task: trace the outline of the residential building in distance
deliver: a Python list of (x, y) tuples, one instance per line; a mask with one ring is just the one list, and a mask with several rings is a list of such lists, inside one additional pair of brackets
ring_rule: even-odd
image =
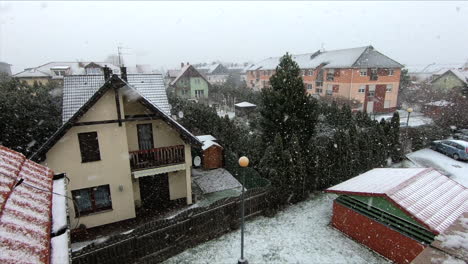
[(210, 83), (211, 84), (221, 84), (225, 83), (230, 73), (228, 69), (220, 63), (213, 63), (211, 64), (202, 64), (194, 65), (194, 66)]
[(135, 217), (137, 207), (157, 209), (177, 200), (188, 204), (192, 204), (191, 175), (192, 155), (191, 146), (202, 146), (200, 141), (171, 117), (162, 74), (127, 74), (126, 68), (122, 67), (120, 76), (112, 73), (110, 69), (106, 67), (101, 75), (70, 75), (64, 77), (63, 106), (63, 124), (32, 157), (58, 172), (66, 173), (70, 179), (68, 195), (74, 199), (69, 201), (71, 223), (73, 227), (78, 223), (91, 227), (112, 223)]
[[(297, 55), (293, 55), (293, 59), (297, 62), (301, 70), (305, 88), (307, 93), (319, 96), (328, 96), (339, 97), (353, 101), (357, 101), (359, 106), (352, 110), (364, 110), (368, 112), (391, 112), (396, 110), (401, 70), (403, 65), (377, 51), (371, 46), (364, 47), (326, 51), (319, 51), (312, 53)], [(270, 78), (274, 73), (280, 59), (279, 57), (275, 57), (266, 59), (247, 68), (247, 86), (254, 89), (262, 89), (270, 86)]]
[(7, 76), (11, 76), (12, 72), (11, 74), (11, 65), (9, 64), (4, 62), (0, 62), (0, 73), (6, 74)]
[(103, 75), (103, 69), (106, 65), (113, 70), (114, 73), (119, 73), (119, 67), (106, 62), (50, 62), (39, 66), (31, 68), (26, 68), (24, 71), (14, 74), (13, 77), (25, 81), (29, 84), (33, 84), (35, 82), (44, 84), (52, 80), (63, 82), (64, 76), (75, 75)]
[(440, 92), (448, 92), (454, 88), (458, 88), (465, 89), (468, 87), (468, 68), (466, 71), (455, 69), (446, 70), (446, 71), (434, 79), (433, 79), (431, 83), (434, 90)]
[(174, 89), (176, 95), (181, 98), (188, 99), (195, 99), (199, 101), (204, 102), (208, 100), (208, 96), (210, 83), (193, 65), (181, 63), (181, 69), (178, 73), (177, 77), (172, 80), (169, 85), (171, 87)]
[(455, 64), (443, 64), (433, 63), (425, 65), (406, 65), (405, 67), (408, 71), (408, 73), (411, 78), (411, 80), (417, 83), (426, 82), (430, 82), (439, 77), (443, 74), (449, 70), (468, 71), (468, 61), (463, 64), (459, 63)]

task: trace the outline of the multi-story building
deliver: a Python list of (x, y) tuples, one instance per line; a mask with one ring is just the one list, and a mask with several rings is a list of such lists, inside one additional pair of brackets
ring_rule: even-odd
[[(402, 65), (379, 52), (371, 46), (364, 47), (327, 51), (319, 51), (312, 53), (297, 55), (293, 55), (293, 59), (297, 62), (300, 68), (305, 88), (307, 93), (322, 96), (340, 97), (346, 99), (358, 102), (359, 106), (353, 110), (365, 110), (368, 112), (390, 112), (396, 110), (400, 77)], [(270, 86), (270, 78), (274, 73), (280, 59), (279, 57), (275, 57), (266, 59), (251, 66), (247, 71), (247, 86), (254, 89), (261, 89)]]
[(191, 146), (202, 146), (199, 140), (170, 116), (170, 111), (162, 75), (158, 74), (126, 74), (126, 68), (121, 68), (121, 75), (111, 74), (109, 68), (104, 68), (104, 75), (65, 76), (64, 81), (62, 125), (31, 158), (41, 162), (59, 173), (66, 173), (70, 180), (68, 196), (74, 199), (69, 201), (71, 225), (75, 227), (78, 223), (91, 227), (107, 224), (135, 217), (137, 208), (162, 208), (173, 200), (180, 200), (188, 204), (192, 204), (191, 177)]

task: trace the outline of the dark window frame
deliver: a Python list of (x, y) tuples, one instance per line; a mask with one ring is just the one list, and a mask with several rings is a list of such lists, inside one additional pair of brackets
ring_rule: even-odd
[(155, 144), (153, 134), (153, 128), (152, 123), (143, 123), (141, 124), (137, 124), (137, 135), (139, 150), (145, 150), (145, 148), (143, 148), (141, 144), (140, 131), (140, 127), (148, 126), (150, 128), (151, 134), (150, 133), (151, 139), (151, 143), (152, 147), (149, 149), (153, 149)]
[[(74, 204), (75, 213), (76, 217), (95, 213), (105, 211), (111, 210), (113, 209), (112, 204), (112, 199), (110, 190), (110, 186), (111, 185), (107, 184), (105, 185), (101, 185), (92, 187), (73, 190), (71, 191)], [(96, 202), (96, 197), (95, 193), (98, 189), (103, 187), (107, 189), (110, 204), (109, 206), (99, 207), (98, 206)], [(91, 204), (91, 209), (89, 210), (83, 211), (79, 210), (78, 205), (77, 199), (81, 199), (77, 197), (81, 191), (87, 191), (88, 193)]]
[[(100, 151), (99, 142), (97, 131), (92, 131), (94, 132), (88, 132), (78, 133), (78, 138), (80, 151), (82, 162), (83, 163), (98, 161), (102, 160), (101, 159)], [(94, 138), (95, 142), (90, 141)], [(91, 144), (91, 143), (95, 143), (95, 145), (93, 146)], [(94, 147), (94, 150), (90, 148)]]

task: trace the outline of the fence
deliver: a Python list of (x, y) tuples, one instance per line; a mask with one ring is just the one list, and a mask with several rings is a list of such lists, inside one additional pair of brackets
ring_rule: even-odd
[[(158, 220), (144, 224), (128, 234), (121, 234), (110, 238), (104, 243), (97, 245), (90, 245), (72, 254), (72, 263), (76, 264), (89, 263), (98, 263), (102, 264), (111, 263), (158, 263), (187, 249), (231, 231), (240, 227), (240, 208), (241, 200), (239, 196), (218, 201), (208, 207), (190, 209), (170, 219)], [(249, 189), (245, 194), (245, 214), (247, 219), (262, 214), (268, 207), (268, 201), (271, 194), (270, 190), (265, 188)]]

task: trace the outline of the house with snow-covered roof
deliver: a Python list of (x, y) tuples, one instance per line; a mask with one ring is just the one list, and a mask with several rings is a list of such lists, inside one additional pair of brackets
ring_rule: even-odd
[(31, 85), (35, 82), (44, 84), (48, 82), (53, 80), (63, 82), (64, 76), (75, 75), (103, 75), (103, 68), (106, 66), (112, 69), (114, 73), (118, 73), (120, 69), (116, 66), (110, 63), (104, 62), (77, 62), (51, 62), (35, 67), (27, 68), (20, 72), (13, 75), (13, 77), (26, 82)]
[(204, 101), (208, 100), (208, 95), (209, 91), (210, 83), (205, 76), (200, 73), (193, 65), (181, 63), (181, 68), (177, 76), (170, 82), (169, 86), (173, 88), (175, 92), (176, 96), (186, 99), (193, 99), (204, 102)]
[(347, 235), (374, 250), (380, 254), (397, 263), (409, 263), (434, 241), (434, 237), (442, 233), (458, 218), (464, 213), (468, 211), (468, 189), (431, 168), (408, 168), (404, 169), (388, 168), (381, 168), (372, 170), (329, 188), (325, 191), (339, 195), (333, 204), (333, 210), (332, 225)]
[(69, 238), (69, 228), (67, 219), (66, 184), (65, 175), (55, 175), (51, 169), (28, 160), (24, 155), (0, 145), (0, 263), (40, 263), (63, 264), (70, 263)]
[(464, 71), (456, 69), (450, 69), (445, 71), (439, 76), (432, 80), (431, 84), (433, 89), (439, 92), (446, 92), (450, 91), (455, 88), (466, 89), (468, 88), (468, 70)]
[[(296, 55), (292, 55), (292, 59), (296, 62), (301, 70), (305, 91), (309, 94), (319, 97), (323, 96), (338, 97), (353, 101), (359, 102), (359, 106), (353, 110), (364, 110), (368, 112), (392, 112), (396, 110), (401, 70), (404, 66), (370, 46), (363, 47), (324, 51)], [(247, 70), (247, 86), (253, 89), (262, 89), (270, 86), (270, 78), (275, 72), (281, 57), (271, 57), (250, 66)]]
[(115, 74), (108, 68), (104, 68), (104, 75), (65, 76), (63, 98), (63, 124), (31, 158), (59, 172), (67, 173), (70, 179), (68, 195), (74, 199), (69, 201), (71, 225), (79, 223), (88, 228), (116, 222), (135, 217), (137, 208), (158, 209), (172, 201), (180, 201), (188, 204), (192, 204), (191, 182), (192, 146), (201, 146), (201, 142), (191, 133), (170, 117), (170, 111), (162, 74), (126, 74), (126, 68), (122, 66), (120, 75)]

